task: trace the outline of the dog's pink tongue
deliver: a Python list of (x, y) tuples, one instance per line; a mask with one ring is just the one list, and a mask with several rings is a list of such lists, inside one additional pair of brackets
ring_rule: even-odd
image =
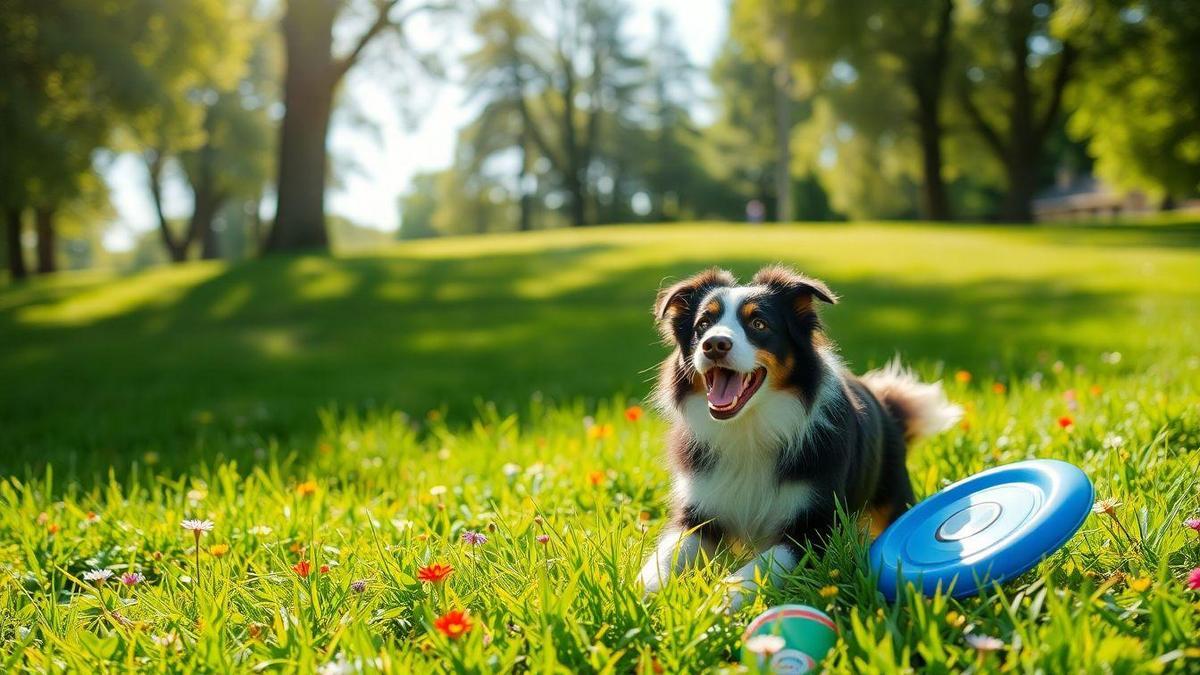
[(725, 407), (733, 404), (741, 388), (740, 384), (741, 380), (737, 373), (722, 368), (714, 371), (712, 386), (708, 390), (707, 397), (710, 404), (717, 407)]

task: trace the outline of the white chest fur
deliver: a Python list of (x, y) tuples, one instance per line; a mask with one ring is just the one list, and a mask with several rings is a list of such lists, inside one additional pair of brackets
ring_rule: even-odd
[(813, 489), (807, 482), (781, 482), (777, 470), (780, 449), (803, 433), (807, 415), (803, 404), (793, 396), (765, 388), (756, 395), (757, 405), (730, 421), (721, 422), (711, 419), (704, 396), (691, 396), (684, 404), (683, 417), (691, 432), (715, 453), (715, 465), (705, 471), (689, 475), (677, 474), (674, 487), (675, 496), (681, 503), (694, 506), (703, 516), (714, 518), (727, 533), (753, 546), (777, 544), (784, 526), (810, 505)]

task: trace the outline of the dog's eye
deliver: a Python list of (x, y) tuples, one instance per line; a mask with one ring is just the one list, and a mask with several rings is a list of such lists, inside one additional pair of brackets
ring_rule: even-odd
[(768, 325), (764, 320), (756, 318), (751, 323), (752, 328), (757, 331), (765, 331), (768, 329)]
[(696, 324), (695, 329), (697, 333), (702, 333), (712, 326), (710, 319), (705, 318), (701, 318)]

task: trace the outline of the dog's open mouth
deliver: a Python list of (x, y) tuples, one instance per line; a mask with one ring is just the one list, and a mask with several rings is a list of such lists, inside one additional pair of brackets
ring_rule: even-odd
[(766, 371), (760, 367), (749, 373), (742, 373), (727, 368), (715, 367), (704, 373), (707, 390), (707, 397), (710, 414), (716, 419), (729, 419), (737, 414), (757, 391), (765, 379)]

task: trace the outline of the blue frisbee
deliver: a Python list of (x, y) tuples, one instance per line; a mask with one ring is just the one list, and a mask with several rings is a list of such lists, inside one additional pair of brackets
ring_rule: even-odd
[(909, 582), (928, 595), (940, 588), (957, 598), (973, 595), (983, 589), (1020, 575), (1065, 544), (1084, 522), (1093, 504), (1093, 488), (1087, 476), (1075, 466), (1058, 460), (1029, 460), (993, 468), (960, 481), (927, 498), (902, 515), (875, 540), (870, 549), (870, 562), (879, 575), (879, 588), (888, 600), (895, 600), (898, 588)]

